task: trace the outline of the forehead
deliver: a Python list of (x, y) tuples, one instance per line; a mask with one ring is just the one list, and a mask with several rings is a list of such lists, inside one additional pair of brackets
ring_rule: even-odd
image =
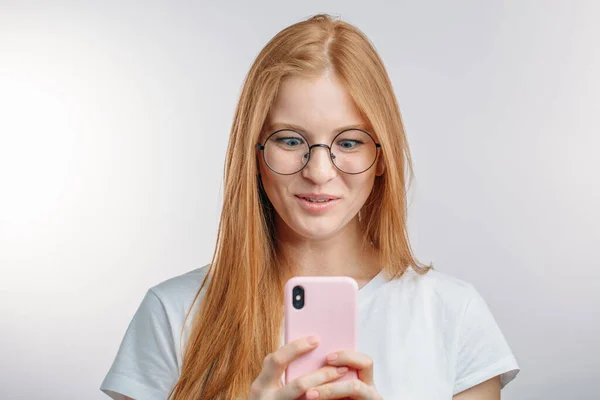
[(366, 130), (368, 125), (349, 94), (334, 74), (328, 74), (315, 79), (300, 77), (290, 77), (282, 82), (276, 99), (269, 113), (266, 123), (267, 130), (273, 130), (283, 128), (289, 128), (303, 131), (308, 134), (318, 132), (328, 134), (349, 126), (361, 127)]

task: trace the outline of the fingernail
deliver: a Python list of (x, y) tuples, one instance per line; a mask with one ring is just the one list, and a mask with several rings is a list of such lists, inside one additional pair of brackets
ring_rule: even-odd
[(343, 374), (347, 372), (348, 370), (348, 368), (346, 367), (339, 367), (338, 366), (337, 371), (339, 374)]
[(310, 345), (314, 345), (318, 343), (318, 337), (314, 336), (309, 336), (307, 340)]
[(311, 390), (307, 392), (306, 397), (308, 399), (314, 399), (318, 398), (319, 394), (318, 392), (314, 390)]
[(336, 360), (338, 357), (337, 353), (332, 353), (327, 356), (327, 360), (330, 361)]

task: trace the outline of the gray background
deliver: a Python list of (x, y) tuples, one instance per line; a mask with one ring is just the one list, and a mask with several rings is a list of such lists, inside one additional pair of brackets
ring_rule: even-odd
[(222, 169), (230, 126), (243, 79), (255, 56), (271, 37), (286, 26), (319, 12), (331, 12), (358, 26), (372, 40), (386, 64), (398, 97), (415, 163), (416, 180), (410, 194), (410, 233), (419, 260), (474, 284), (488, 302), (523, 370), (504, 392), (503, 399), (598, 399), (600, 307), (598, 244), (600, 240), (599, 136), (600, 86), (600, 3), (592, 1), (341, 2), (301, 1), (139, 3), (99, 2), (0, 2), (0, 306), (1, 318), (0, 397), (7, 399), (105, 399), (98, 388), (113, 359), (129, 321), (148, 287), (211, 261), (222, 197)]

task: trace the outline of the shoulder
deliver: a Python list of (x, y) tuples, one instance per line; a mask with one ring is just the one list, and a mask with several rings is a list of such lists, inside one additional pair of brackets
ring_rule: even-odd
[(479, 301), (481, 297), (473, 284), (444, 272), (433, 269), (424, 274), (419, 274), (413, 269), (409, 267), (402, 276), (389, 280), (384, 286), (384, 290), (379, 293), (376, 307), (380, 307), (396, 309), (398, 313), (409, 315), (415, 318), (423, 318), (438, 321), (449, 329), (451, 325), (457, 327), (461, 322), (470, 303), (474, 300)]
[(464, 280), (441, 271), (433, 269), (424, 274), (419, 274), (413, 269), (410, 266), (405, 273), (400, 277), (392, 280), (389, 283), (393, 289), (399, 291), (418, 297), (425, 297), (439, 302), (466, 303), (478, 295), (477, 291), (473, 284)]
[[(188, 312), (208, 271), (207, 265), (163, 281), (149, 288), (127, 328), (112, 365), (101, 386), (101, 390), (115, 399), (127, 397), (138, 399), (165, 398), (176, 381), (182, 364), (182, 354), (181, 350), (189, 332), (190, 320), (185, 321)], [(181, 328), (185, 320), (184, 337), (180, 339)]]
[[(147, 296), (155, 297), (166, 313), (172, 319), (176, 319), (177, 325), (182, 321), (195, 299), (199, 289), (208, 273), (210, 263), (203, 266), (165, 280), (149, 288)], [(206, 289), (207, 285), (205, 285), (196, 302), (198, 302)]]
[(179, 298), (189, 297), (190, 294), (195, 295), (207, 274), (209, 269), (209, 263), (203, 266), (165, 280), (149, 288), (150, 291), (154, 292), (159, 298), (167, 300), (173, 300)]
[(455, 382), (454, 395), (486, 380), (499, 375), (502, 388), (515, 377), (519, 371), (518, 363), (508, 343), (495, 319), (487, 302), (472, 283), (433, 269), (421, 276), (411, 269), (395, 283), (398, 293), (405, 289), (413, 292), (411, 306), (415, 306), (425, 315), (426, 327), (435, 324), (444, 337), (450, 357), (455, 367)]

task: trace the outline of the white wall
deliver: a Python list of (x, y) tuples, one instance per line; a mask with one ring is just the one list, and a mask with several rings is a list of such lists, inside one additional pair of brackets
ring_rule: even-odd
[(113, 359), (125, 329), (148, 287), (209, 262), (212, 255), (222, 194), (222, 167), (233, 112), (244, 76), (261, 47), (282, 28), (318, 12), (335, 13), (362, 29), (374, 42), (389, 70), (401, 107), (415, 163), (416, 180), (411, 197), (410, 229), (416, 253), (424, 263), (433, 261), (436, 268), (472, 282), (485, 297), (520, 362), (521, 374), (504, 390), (504, 400), (598, 398), (595, 382), (600, 372), (599, 272), (600, 214), (599, 160), (600, 62), (600, 4), (594, 1), (518, 1), (406, 2), (394, 5), (382, 3), (308, 1), (296, 2), (157, 3), (93, 2), (18, 4), (0, 0), (0, 356), (0, 397), (8, 399), (105, 399), (98, 388)]

